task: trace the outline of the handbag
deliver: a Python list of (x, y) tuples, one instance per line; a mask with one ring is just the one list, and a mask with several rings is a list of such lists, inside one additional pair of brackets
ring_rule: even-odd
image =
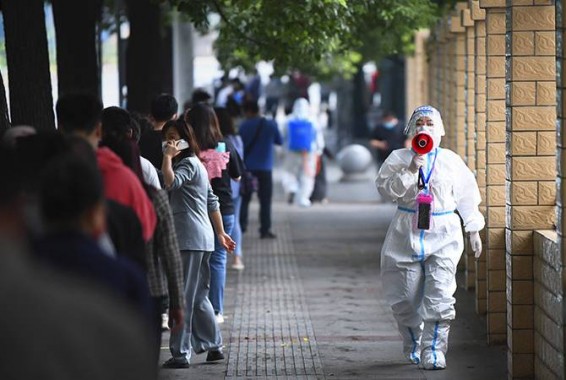
[[(243, 172), (240, 183), (240, 196), (246, 196), (250, 195), (258, 190), (258, 181), (251, 171), (246, 169)], [(263, 127), (265, 120), (262, 116), (259, 123), (255, 133), (252, 139), (249, 144), (244, 147), (244, 157), (246, 157), (249, 153), (255, 144)]]
[(242, 175), (241, 177), (240, 184), (240, 194), (241, 196), (245, 196), (250, 195), (258, 190), (258, 181), (256, 177), (249, 171), (245, 170)]

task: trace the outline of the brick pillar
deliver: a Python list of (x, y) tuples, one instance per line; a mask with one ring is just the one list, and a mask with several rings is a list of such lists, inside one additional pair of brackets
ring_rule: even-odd
[[(417, 54), (405, 56), (405, 92), (406, 96), (405, 101), (405, 115), (398, 115), (401, 119), (407, 120), (415, 106), (417, 102), (418, 85), (417, 78), (418, 65), (416, 55)], [(418, 42), (415, 37), (415, 47)]]
[[(474, 21), (475, 59), (475, 71), (474, 75), (475, 85), (475, 115), (476, 137), (475, 141), (476, 163), (476, 176), (481, 196), (482, 201), (480, 205), (480, 210), (487, 219), (486, 196), (486, 88), (486, 33), (485, 10), (479, 7), (479, 0), (470, 0), (470, 4), (471, 16)], [(487, 263), (485, 250), (486, 244), (487, 228), (479, 232), (484, 244), (484, 253), (476, 263), (476, 312), (484, 315), (487, 311)]]
[(440, 90), (440, 101), (437, 107), (441, 113), (445, 124), (446, 135), (443, 139), (443, 145), (448, 148), (454, 150), (454, 126), (451, 122), (452, 106), (451, 102), (453, 94), (453, 81), (455, 54), (454, 52), (455, 48), (453, 36), (449, 31), (447, 19), (443, 19), (441, 25), (439, 36), (439, 41), (441, 53), (441, 74), (439, 86)]
[[(475, 71), (475, 44), (474, 37), (475, 35), (474, 22), (471, 17), (471, 12), (469, 8), (461, 11), (461, 22), (465, 29), (465, 54), (464, 58), (465, 64), (465, 74), (464, 99), (465, 105), (464, 114), (465, 122), (464, 126), (465, 144), (465, 160), (469, 168), (475, 173), (475, 79), (474, 75)], [(474, 254), (469, 244), (465, 244), (465, 288), (468, 290), (474, 289), (476, 280), (475, 259)]]
[(456, 114), (457, 82), (458, 69), (457, 66), (457, 36), (451, 32), (451, 24), (447, 24), (447, 31), (448, 39), (447, 43), (448, 49), (448, 56), (447, 65), (445, 65), (447, 85), (445, 95), (443, 116), (446, 115), (443, 120), (447, 120), (448, 134), (449, 145), (446, 146), (457, 153), (457, 134), (458, 132), (456, 120)]
[[(417, 52), (419, 59), (420, 63), (418, 69), (418, 74), (421, 82), (420, 87), (419, 100), (421, 104), (418, 105), (429, 104), (428, 89), (430, 85), (429, 68), (429, 63), (427, 57), (426, 44), (429, 38), (430, 34), (430, 30), (427, 29), (417, 32), (417, 37), (419, 40), (419, 46)], [(410, 110), (409, 117), (413, 110)]]
[[(562, 70), (557, 72), (557, 115), (558, 119), (557, 160), (559, 164), (557, 169), (557, 222), (558, 244), (558, 252), (560, 253), (557, 266), (561, 269), (561, 277), (562, 283), (557, 293), (562, 295), (566, 294), (566, 286), (563, 279), (566, 278), (566, 169), (566, 127), (566, 108), (563, 103), (566, 99), (566, 52), (564, 48), (566, 29), (566, 0), (556, 0), (556, 24), (558, 30), (556, 34), (557, 39), (556, 44), (557, 63)], [(561, 369), (560, 378), (566, 378), (566, 354), (564, 348), (566, 341), (565, 331), (566, 311), (563, 296), (557, 302), (562, 313), (558, 318), (562, 332), (558, 338), (559, 346), (562, 345), (560, 352), (561, 361), (560, 365)], [(535, 301), (536, 303), (538, 294), (535, 292)], [(535, 369), (537, 362), (535, 358)]]
[(461, 11), (461, 22), (465, 29), (465, 47), (464, 64), (465, 68), (464, 101), (464, 121), (465, 143), (465, 159), (468, 166), (474, 173), (476, 169), (475, 160), (475, 76), (475, 34), (474, 21), (471, 16), (471, 11), (469, 8)]
[[(450, 143), (450, 148), (465, 160), (465, 58), (465, 29), (461, 21), (461, 11), (468, 5), (464, 3), (457, 3), (454, 11), (448, 17), (449, 23), (450, 43), (451, 47), (450, 54), (450, 76), (448, 106), (448, 114), (444, 117), (445, 123), (450, 129), (450, 133), (449, 137)], [(458, 265), (458, 270), (466, 273), (467, 255), (463, 254)]]
[(487, 143), (486, 156), (486, 196), (487, 216), (485, 253), (487, 261), (487, 328), (489, 344), (502, 344), (506, 342), (506, 294), (505, 253), (505, 0), (480, 0), (480, 6), (486, 9), (486, 96), (487, 100), (486, 125), (486, 139)]
[(523, 2), (519, 5), (512, 1), (508, 1), (507, 20), (507, 81), (508, 90), (506, 102), (508, 121), (506, 134), (508, 167), (506, 175), (507, 197), (506, 244), (508, 332), (508, 348), (509, 378), (532, 378), (534, 374), (534, 340), (533, 257), (534, 253), (533, 231), (537, 229), (551, 229), (555, 220), (556, 95), (555, 46), (555, 10), (550, 1)]
[(415, 108), (424, 104), (427, 104), (427, 96), (426, 92), (428, 87), (427, 84), (428, 66), (426, 61), (425, 44), (429, 34), (429, 30), (422, 30), (415, 33), (415, 50), (413, 56), (407, 56), (405, 65), (406, 75), (406, 103), (404, 120), (408, 120)]
[[(417, 69), (417, 61), (414, 55), (406, 55), (405, 58), (405, 115), (407, 114), (407, 110), (414, 108), (415, 100), (415, 94), (418, 90), (417, 82), (415, 81)], [(401, 115), (398, 116), (401, 118)], [(403, 119), (408, 120), (404, 118), (404, 116)]]
[(436, 30), (432, 30), (431, 34), (427, 40), (426, 51), (427, 49), (427, 58), (429, 62), (428, 69), (428, 77), (427, 100), (427, 104), (437, 104), (437, 76), (438, 66), (437, 51), (436, 34)]
[(445, 24), (445, 20), (441, 20), (438, 26), (437, 42), (438, 44), (438, 62), (439, 68), (437, 74), (437, 82), (438, 100), (437, 98), (438, 103), (434, 106), (440, 110), (446, 109), (447, 85), (448, 81), (446, 75), (447, 69), (445, 68), (449, 65), (448, 58), (448, 52), (450, 47), (448, 45), (448, 40), (446, 37)]
[(460, 155), (465, 161), (466, 157), (465, 114), (465, 88), (466, 68), (465, 64), (466, 46), (466, 29), (462, 23), (461, 12), (467, 7), (467, 3), (457, 3), (455, 13), (451, 16), (450, 29), (454, 45), (453, 58), (454, 65), (452, 69), (451, 114), (451, 126), (454, 130), (454, 151)]
[(439, 66), (438, 58), (437, 29), (433, 28), (429, 37), (427, 41), (427, 58), (429, 61), (429, 79), (428, 98), (429, 104), (437, 104), (437, 73), (439, 69), (438, 64)]

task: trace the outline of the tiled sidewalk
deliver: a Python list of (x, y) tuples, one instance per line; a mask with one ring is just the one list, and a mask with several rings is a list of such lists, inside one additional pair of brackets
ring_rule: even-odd
[(247, 273), (243, 275), (237, 285), (234, 319), (230, 335), (227, 377), (304, 376), (322, 376), (322, 368), (303, 287), (298, 270), (296, 258), (297, 251), (293, 243), (288, 223), (284, 222), (276, 229), (278, 240), (252, 240), (248, 246), (246, 258)]

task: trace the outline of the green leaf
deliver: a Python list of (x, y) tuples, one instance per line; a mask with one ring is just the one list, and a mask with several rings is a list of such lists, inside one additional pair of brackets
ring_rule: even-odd
[(394, 52), (411, 52), (412, 36), (416, 30), (432, 25), (440, 14), (438, 3), (445, 7), (444, 2), (435, 0), (215, 0), (166, 0), (188, 15), (197, 28), (208, 29), (210, 25), (207, 17), (210, 12), (217, 12), (222, 20), (217, 27), (219, 34), (215, 47), (220, 63), (226, 68), (236, 66), (253, 67), (258, 60), (273, 60), (278, 70), (296, 68), (312, 75), (351, 75), (362, 62), (378, 59)]

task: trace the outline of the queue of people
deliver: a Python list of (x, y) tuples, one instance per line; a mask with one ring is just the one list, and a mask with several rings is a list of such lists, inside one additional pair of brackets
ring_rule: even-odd
[[(48, 267), (62, 277), (79, 278), (124, 306), (133, 326), (141, 326), (143, 331), (138, 340), (146, 338), (151, 358), (140, 356), (156, 373), (162, 330), (171, 328), (170, 347), (171, 358), (161, 365), (166, 368), (186, 368), (190, 366), (191, 351), (208, 352), (206, 361), (224, 360), (221, 331), (228, 253), (235, 253), (232, 269), (243, 270), (242, 237), (247, 228), (248, 208), (255, 189), (260, 199), (260, 238), (275, 239), (270, 222), (273, 187), (272, 171), (275, 159), (275, 145), (281, 145), (283, 141), (276, 123), (261, 116), (257, 102), (247, 99), (242, 104), (244, 119), (238, 120), (226, 108), (210, 106), (210, 98), (196, 92), (188, 109), (179, 117), (177, 100), (169, 94), (158, 95), (152, 102), (150, 115), (133, 114), (119, 107), (104, 108), (97, 97), (81, 94), (71, 94), (60, 97), (57, 104), (58, 131), (37, 133), (32, 127), (14, 127), (3, 136), (2, 154), (16, 158), (18, 170), (14, 174), (14, 190), (9, 196), (26, 200), (21, 211), (21, 242), (31, 241), (30, 252), (37, 262)], [(245, 194), (240, 188), (240, 179), (245, 172), (252, 174), (258, 186)], [(234, 126), (240, 120), (239, 131)]]
[[(98, 98), (81, 94), (63, 95), (56, 104), (58, 131), (39, 132), (28, 126), (14, 127), (4, 134), (0, 148), (0, 168), (7, 185), (0, 188), (0, 246), (12, 247), (15, 254), (0, 271), (0, 281), (42, 306), (30, 288), (41, 288), (40, 293), (51, 299), (54, 313), (72, 302), (75, 320), (88, 320), (91, 325), (83, 331), (88, 342), (72, 343), (85, 352), (81, 365), (93, 357), (104, 357), (107, 342), (128, 361), (128, 374), (140, 379), (156, 377), (163, 328), (171, 330), (169, 349), (172, 357), (161, 365), (166, 368), (189, 368), (192, 352), (207, 353), (207, 362), (224, 360), (221, 325), (224, 321), (224, 293), (229, 254), (233, 254), (232, 269), (244, 270), (242, 242), (248, 226), (250, 203), (255, 192), (259, 200), (259, 239), (276, 239), (272, 224), (273, 170), (276, 158), (275, 146), (285, 146), (282, 182), (288, 202), (304, 208), (326, 200), (324, 132), (310, 116), (310, 104), (304, 96), (295, 98), (285, 125), (280, 129), (274, 118), (262, 117), (257, 100), (260, 91), (257, 82), (246, 87), (236, 81), (219, 92), (214, 109), (212, 95), (198, 89), (181, 115), (175, 97), (162, 93), (152, 101), (150, 115), (133, 114), (119, 107), (104, 108)], [(479, 234), (485, 223), (478, 207), (481, 199), (473, 175), (455, 153), (439, 146), (445, 130), (438, 110), (426, 105), (416, 109), (405, 128), (393, 113), (385, 113), (382, 124), (373, 133), (371, 143), (379, 152), (380, 170), (375, 184), (381, 196), (399, 205), (383, 244), (381, 269), (387, 297), (403, 340), (403, 352), (409, 361), (429, 369), (445, 369), (450, 323), (455, 318), (454, 303), (456, 267), (463, 249), (461, 220), (477, 258), (483, 250)], [(51, 363), (64, 363), (70, 347), (61, 344), (46, 359), (42, 378), (65, 378)], [(417, 153), (409, 143), (414, 134), (429, 135), (432, 149), (425, 154)], [(33, 284), (24, 285), (4, 269), (14, 267), (14, 273), (34, 273)], [(109, 358), (104, 375), (112, 379), (123, 364)], [(45, 323), (54, 325), (54, 333), (65, 334), (65, 328), (47, 314)], [(270, 92), (269, 112), (275, 114), (277, 92), (275, 86)], [(28, 369), (31, 379), (43, 366)], [(56, 294), (72, 285), (73, 292)], [(117, 324), (104, 314), (110, 310)], [(96, 299), (96, 306), (84, 301)]]
[[(34, 272), (36, 264), (46, 269), (57, 284), (77, 283), (67, 300), (72, 303), (76, 297), (79, 308), (74, 314), (90, 313), (90, 320), (102, 336), (114, 334), (108, 341), (120, 351), (132, 351), (118, 360), (132, 360), (120, 368), (141, 379), (156, 377), (163, 325), (163, 312), (167, 312), (168, 325), (171, 329), (170, 349), (172, 358), (162, 365), (169, 368), (188, 368), (191, 347), (198, 352), (208, 352), (207, 361), (224, 360), (219, 324), (221, 315), (227, 251), (233, 252), (236, 245), (229, 235), (234, 217), (230, 179), (238, 180), (243, 163), (232, 145), (223, 141), (214, 111), (210, 106), (197, 104), (186, 114), (177, 119), (177, 102), (171, 95), (160, 95), (153, 100), (149, 119), (116, 107), (103, 108), (98, 98), (89, 95), (70, 94), (58, 98), (57, 107), (58, 131), (39, 132), (30, 127), (15, 127), (5, 133), (0, 151), (3, 177), (11, 181), (4, 200), (12, 202), (1, 207), (0, 220), (19, 220), (8, 229), (6, 223), (0, 223), (0, 243), (17, 246), (31, 261), (23, 260)], [(54, 362), (53, 377), (46, 371), (40, 378), (67, 378), (55, 370), (69, 350), (63, 344), (48, 358)], [(102, 339), (101, 344), (84, 347), (86, 357), (105, 357)], [(115, 313), (119, 322), (132, 327), (116, 334), (116, 327), (100, 313)], [(80, 297), (97, 300), (99, 305), (112, 307), (106, 311), (81, 306)], [(109, 360), (105, 374), (118, 370)], [(97, 341), (88, 328), (84, 337)], [(114, 342), (114, 336), (128, 338), (119, 343)], [(82, 373), (74, 378), (85, 378)], [(57, 324), (48, 318), (45, 322)], [(141, 376), (140, 368), (147, 371)]]

